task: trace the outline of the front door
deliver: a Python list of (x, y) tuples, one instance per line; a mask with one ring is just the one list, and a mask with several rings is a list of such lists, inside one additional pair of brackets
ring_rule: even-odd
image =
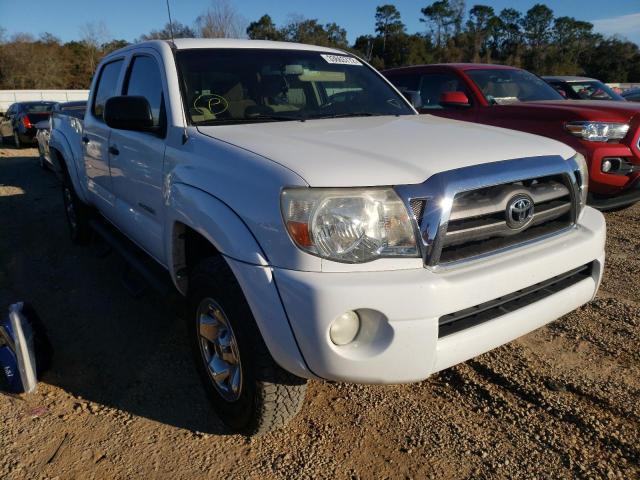
[(163, 189), (163, 169), (167, 120), (165, 109), (163, 79), (160, 68), (161, 60), (154, 52), (133, 55), (129, 64), (122, 91), (123, 95), (144, 96), (150, 104), (155, 132), (143, 132), (113, 129), (109, 139), (110, 169), (115, 201), (114, 213), (117, 225), (142, 248), (162, 263), (164, 258), (163, 229), (164, 218)]

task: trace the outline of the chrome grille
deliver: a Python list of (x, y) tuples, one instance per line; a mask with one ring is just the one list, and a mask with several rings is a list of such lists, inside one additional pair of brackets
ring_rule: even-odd
[[(510, 160), (466, 167), (435, 174), (422, 184), (397, 186), (396, 190), (413, 216), (420, 239), (425, 266), (429, 268), (454, 265), (534, 242), (566, 231), (574, 225), (578, 214), (579, 187), (578, 182), (579, 166), (575, 158), (565, 160), (557, 156), (543, 156)], [(514, 220), (514, 207), (521, 207), (520, 199), (526, 199), (527, 209), (524, 224)]]
[[(457, 194), (454, 199), (447, 228), (442, 243), (440, 263), (459, 261), (540, 236), (549, 234), (570, 226), (572, 222), (572, 200), (570, 188), (561, 177), (550, 177), (493, 186)], [(520, 195), (525, 195), (533, 200), (533, 215), (526, 228), (514, 228), (507, 223), (507, 211), (510, 200)]]

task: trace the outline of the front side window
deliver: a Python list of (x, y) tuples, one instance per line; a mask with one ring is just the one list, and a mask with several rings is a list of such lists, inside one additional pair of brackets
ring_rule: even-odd
[(520, 102), (544, 100), (562, 100), (563, 98), (554, 88), (538, 77), (524, 70), (508, 69), (473, 69), (465, 72), (479, 88), (489, 104), (506, 104)]
[(103, 67), (98, 80), (92, 111), (93, 115), (100, 120), (103, 120), (104, 108), (107, 99), (116, 95), (117, 95), (117, 91), (118, 81), (123, 63), (123, 60), (117, 60), (107, 64)]
[(419, 89), (422, 102), (422, 108), (427, 109), (439, 109), (443, 108), (439, 103), (442, 94), (446, 92), (453, 92), (458, 91), (463, 92), (469, 96), (467, 89), (460, 78), (453, 73), (434, 73), (422, 75)]
[(177, 57), (187, 110), (191, 123), (198, 125), (208, 125), (289, 120), (308, 120), (349, 116), (407, 115), (414, 113), (403, 98), (396, 92), (372, 69), (351, 56), (292, 50), (242, 49), (199, 49), (179, 51)]
[(157, 62), (151, 56), (136, 56), (133, 60), (125, 89), (124, 94), (130, 96), (142, 96), (146, 98), (150, 105), (153, 118), (153, 123), (155, 127), (164, 126), (164, 111), (162, 79)]
[(421, 76), (418, 74), (400, 74), (387, 77), (401, 92), (410, 91), (418, 91), (419, 89)]

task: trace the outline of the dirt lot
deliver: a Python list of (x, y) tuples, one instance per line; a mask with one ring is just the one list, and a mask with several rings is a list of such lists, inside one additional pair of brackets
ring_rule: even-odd
[(34, 395), (20, 397), (0, 396), (0, 478), (324, 478), (637, 478), (640, 474), (640, 300), (640, 206), (607, 216), (609, 231), (605, 281), (595, 302), (521, 339), (418, 384), (387, 387), (311, 382), (304, 411), (289, 428), (254, 440), (225, 434), (206, 402), (191, 364), (182, 324), (166, 301), (150, 293), (136, 301), (121, 284), (122, 261), (114, 255), (106, 257), (100, 244), (76, 249), (69, 241), (63, 217), (60, 191), (55, 176), (38, 168), (35, 150), (16, 150), (0, 148), (0, 307), (23, 298), (33, 303), (48, 326), (56, 352), (54, 364)]

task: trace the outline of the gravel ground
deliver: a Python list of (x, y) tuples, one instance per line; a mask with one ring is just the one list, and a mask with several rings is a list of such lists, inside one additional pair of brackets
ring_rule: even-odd
[(209, 407), (191, 365), (183, 328), (170, 304), (150, 293), (136, 301), (121, 285), (122, 261), (97, 245), (75, 249), (68, 240), (59, 187), (54, 175), (38, 168), (35, 150), (0, 149), (0, 307), (22, 298), (32, 302), (48, 326), (56, 352), (54, 364), (33, 395), (18, 397), (0, 395), (0, 478), (281, 478), (638, 478), (640, 474), (640, 350), (640, 273), (640, 206), (606, 216), (609, 230), (605, 279), (597, 299), (589, 305), (514, 342), (416, 384), (387, 387), (311, 382), (304, 411), (287, 429), (254, 439), (225, 434)]

